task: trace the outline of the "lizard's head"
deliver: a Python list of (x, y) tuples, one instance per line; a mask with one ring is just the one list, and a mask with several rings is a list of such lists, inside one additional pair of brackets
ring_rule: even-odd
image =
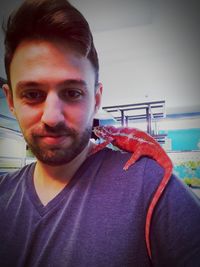
[(93, 130), (93, 131), (97, 137), (105, 139), (107, 139), (107, 137), (111, 137), (112, 135), (118, 131), (117, 128), (116, 128), (113, 126), (96, 126), (98, 127), (94, 127)]

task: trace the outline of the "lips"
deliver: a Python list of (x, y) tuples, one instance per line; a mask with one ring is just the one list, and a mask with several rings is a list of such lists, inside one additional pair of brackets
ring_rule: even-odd
[(59, 145), (63, 143), (69, 136), (65, 135), (45, 135), (43, 136), (39, 136), (39, 137), (43, 144), (44, 143), (48, 145)]
[(56, 145), (60, 147), (61, 146), (65, 144), (70, 144), (74, 136), (78, 135), (77, 134), (75, 130), (68, 128), (65, 127), (60, 125), (58, 128), (58, 126), (53, 128), (48, 126), (45, 126), (45, 128), (38, 128), (33, 131), (35, 132), (32, 132), (32, 136), (34, 140), (35, 138), (35, 142), (39, 142), (41, 145), (43, 144), (47, 146), (51, 146), (55, 147)]

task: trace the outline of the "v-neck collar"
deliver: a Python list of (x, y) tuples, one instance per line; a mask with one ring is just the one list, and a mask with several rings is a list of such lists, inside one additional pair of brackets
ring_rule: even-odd
[(75, 174), (66, 186), (51, 200), (46, 204), (48, 205), (43, 205), (37, 193), (34, 185), (33, 176), (36, 164), (37, 163), (33, 163), (30, 169), (29, 175), (26, 184), (27, 188), (27, 192), (31, 201), (33, 205), (40, 215), (41, 217), (53, 210), (57, 207), (59, 203), (65, 199), (67, 199), (70, 192), (72, 188), (79, 180), (88, 169), (88, 164), (90, 164), (90, 157), (88, 157), (82, 164), (76, 172)]

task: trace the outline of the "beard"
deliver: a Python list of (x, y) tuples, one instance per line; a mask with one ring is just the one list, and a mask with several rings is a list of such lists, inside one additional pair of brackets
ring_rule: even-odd
[[(32, 152), (38, 160), (48, 165), (56, 166), (62, 165), (71, 162), (75, 157), (79, 155), (87, 145), (91, 136), (92, 130), (92, 126), (87, 127), (82, 133), (80, 133), (73, 129), (69, 128), (62, 124), (63, 125), (58, 125), (52, 128), (46, 125), (41, 129), (41, 128), (36, 129), (32, 132), (31, 136), (24, 136), (27, 143)], [(71, 142), (65, 142), (61, 144), (55, 145), (49, 145), (42, 143), (42, 137), (49, 135), (52, 136), (63, 136)]]

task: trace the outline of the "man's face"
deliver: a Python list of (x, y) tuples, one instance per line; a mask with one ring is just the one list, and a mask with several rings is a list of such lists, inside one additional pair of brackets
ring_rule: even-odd
[(68, 47), (54, 42), (32, 40), (21, 42), (17, 48), (11, 63), (10, 70), (11, 83), (13, 95), (10, 92), (8, 86), (4, 87), (7, 97), (9, 107), (16, 117), (18, 121), (26, 141), (38, 160), (50, 165), (60, 165), (69, 162), (79, 154), (85, 147), (88, 143), (90, 137), (94, 114), (99, 107), (100, 103), (102, 89), (100, 84), (95, 94), (95, 75), (94, 70), (89, 60)]

